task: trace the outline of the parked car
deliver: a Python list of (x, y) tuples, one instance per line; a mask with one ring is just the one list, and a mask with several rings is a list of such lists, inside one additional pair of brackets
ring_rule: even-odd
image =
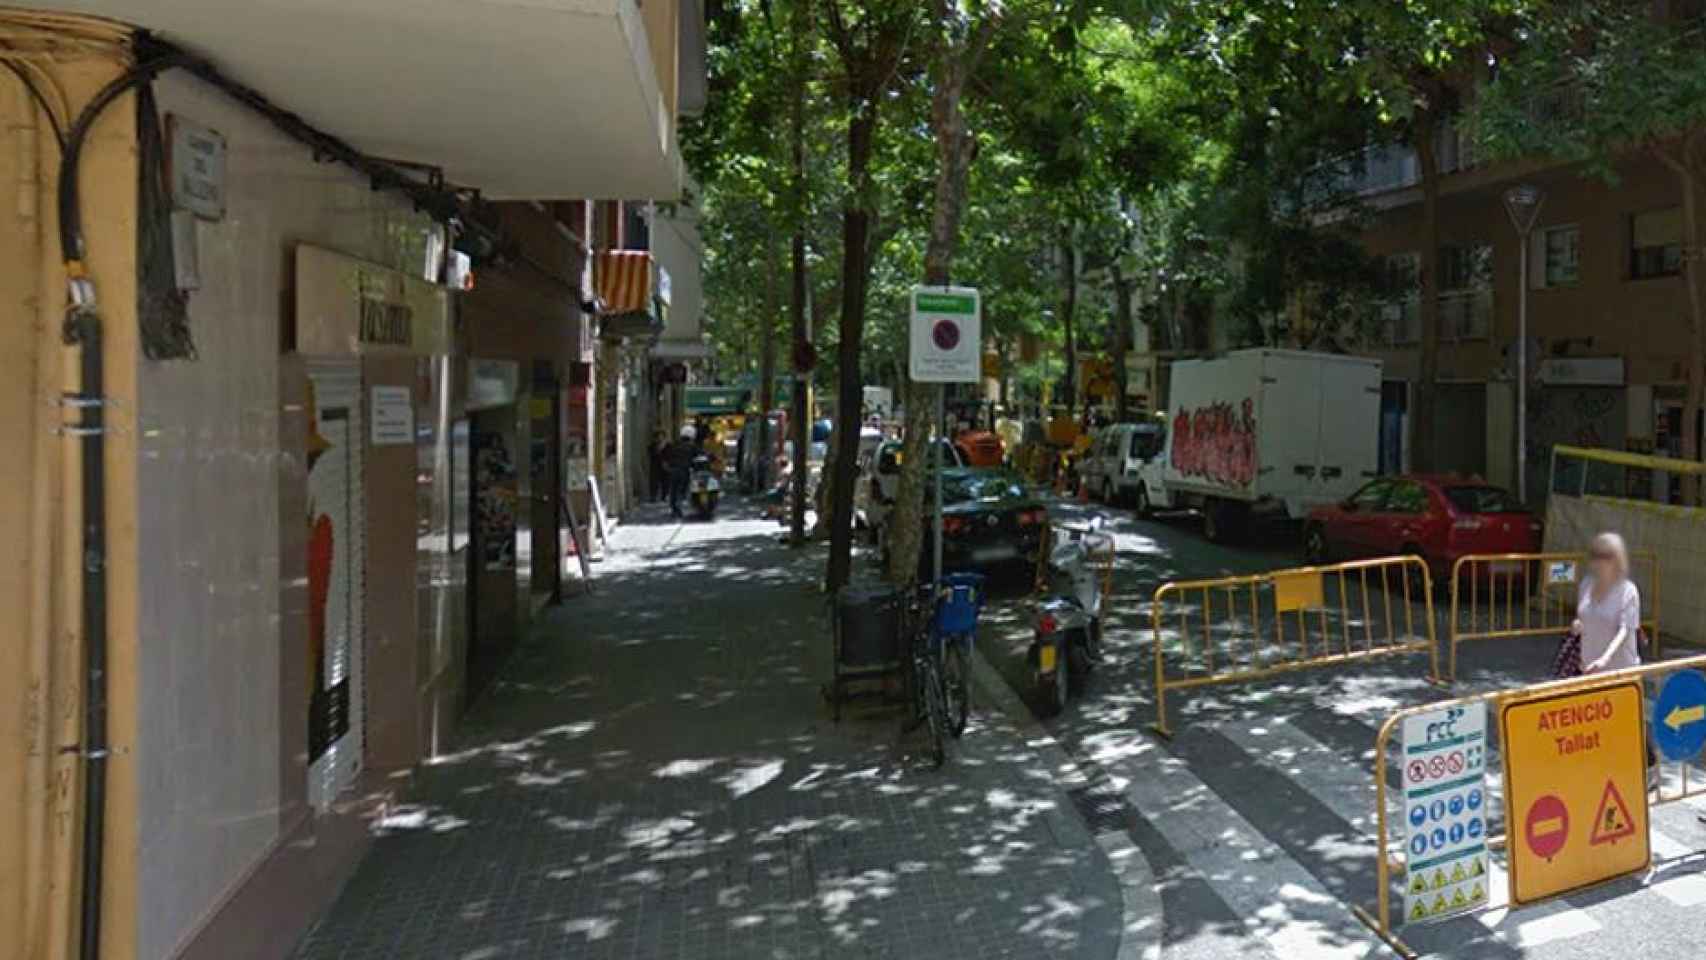
[[(855, 491), (855, 522), (863, 524), (873, 543), (880, 543), (881, 527), (886, 521), (898, 489), (903, 443), (898, 440), (887, 440), (878, 445), (872, 454), (861, 459)], [(942, 448), (943, 462), (952, 467), (966, 467), (962, 454), (954, 445), (945, 441), (940, 441)]]
[(1094, 437), (1090, 450), (1080, 466), (1081, 479), (1090, 493), (1109, 504), (1135, 497), (1142, 486), (1141, 469), (1161, 454), (1165, 440), (1165, 427), (1159, 422), (1113, 424), (1104, 428)]
[(1420, 555), (1427, 562), (1436, 585), (1444, 585), (1458, 559), (1466, 555), (1539, 552), (1542, 539), (1542, 523), (1506, 491), (1477, 479), (1451, 476), (1402, 476), (1380, 478), (1370, 481), (1341, 503), (1317, 508), (1310, 513), (1304, 527), (1304, 555), (1309, 562), (1401, 555)]
[[(1028, 491), (1019, 475), (1003, 469), (953, 467), (943, 472), (943, 567), (945, 571), (986, 571), (1001, 567), (1035, 563), (1048, 517), (1045, 505)], [(920, 574), (933, 570), (933, 514), (926, 512), (920, 559)], [(933, 505), (934, 485), (927, 487), (926, 505)], [(886, 536), (883, 551), (886, 559)]]

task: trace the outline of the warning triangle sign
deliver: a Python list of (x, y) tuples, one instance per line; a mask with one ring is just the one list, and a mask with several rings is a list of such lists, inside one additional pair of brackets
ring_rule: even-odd
[(1443, 889), (1447, 884), (1446, 876), (1442, 868), (1434, 873), (1432, 884), (1433, 889)]
[(1483, 900), (1486, 896), (1484, 888), (1480, 884), (1476, 884), (1473, 889), (1471, 895), (1471, 899), (1477, 901)]
[(1459, 882), (1465, 879), (1465, 875), (1461, 862), (1455, 865), (1451, 878), (1452, 882)]
[(1418, 901), (1414, 906), (1411, 912), (1410, 919), (1415, 920), (1425, 919), (1428, 915), (1425, 905)]
[(1410, 891), (1413, 894), (1425, 893), (1428, 888), (1425, 877), (1418, 873), (1411, 884)]
[(1613, 781), (1608, 779), (1594, 822), (1594, 828), (1590, 837), (1590, 845), (1608, 844), (1635, 835), (1634, 822), (1628, 807)]
[(1471, 875), (1478, 877), (1483, 875), (1485, 871), (1484, 863), (1482, 859), (1478, 857), (1473, 860)]

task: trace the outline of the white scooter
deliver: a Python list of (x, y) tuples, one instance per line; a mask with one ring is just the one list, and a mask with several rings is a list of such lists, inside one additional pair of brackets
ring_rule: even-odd
[(1096, 517), (1087, 527), (1051, 526), (1047, 562), (1047, 592), (1038, 603), (1028, 657), (1043, 704), (1052, 716), (1065, 709), (1070, 690), (1080, 686), (1101, 659), (1103, 601), (1112, 567), (1114, 541), (1111, 535), (1101, 532), (1102, 518)]

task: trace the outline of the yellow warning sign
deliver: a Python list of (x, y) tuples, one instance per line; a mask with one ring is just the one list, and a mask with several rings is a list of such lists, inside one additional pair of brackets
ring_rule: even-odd
[(1417, 874), (1411, 884), (1410, 889), (1411, 894), (1418, 894), (1425, 893), (1428, 889), (1426, 880), (1422, 875)]
[(1410, 920), (1415, 921), (1425, 919), (1428, 915), (1423, 902), (1417, 901), (1413, 907), (1410, 914)]
[(1461, 862), (1454, 866), (1451, 878), (1451, 882), (1460, 882), (1467, 878)]
[(1651, 859), (1645, 777), (1645, 733), (1640, 683), (1627, 681), (1506, 703), (1501, 707), (1510, 859), (1510, 897), (1513, 903), (1528, 903), (1646, 869)]
[(1432, 882), (1432, 889), (1438, 890), (1444, 888), (1447, 884), (1446, 875), (1442, 869), (1434, 871)]

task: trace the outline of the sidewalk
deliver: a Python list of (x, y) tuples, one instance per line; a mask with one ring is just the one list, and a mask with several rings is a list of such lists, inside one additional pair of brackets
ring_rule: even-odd
[[(974, 693), (977, 715), (945, 769), (930, 770), (917, 736), (900, 737), (897, 712), (855, 711), (835, 726), (818, 690), (828, 671), (829, 639), (818, 578), (822, 548), (794, 553), (776, 544), (779, 529), (733, 502), (715, 524), (669, 523), (666, 512), (642, 514), (615, 534), (611, 558), (595, 567), (596, 591), (552, 611), (468, 717), (454, 753), (418, 776), (411, 805), (388, 816), (374, 850), (299, 951), (299, 958), (670, 958), (768, 960), (799, 958), (1116, 958), (1125, 908), (1113, 866), (1069, 801), (1060, 750), (983, 686)], [(1000, 681), (979, 669), (979, 685)]]

